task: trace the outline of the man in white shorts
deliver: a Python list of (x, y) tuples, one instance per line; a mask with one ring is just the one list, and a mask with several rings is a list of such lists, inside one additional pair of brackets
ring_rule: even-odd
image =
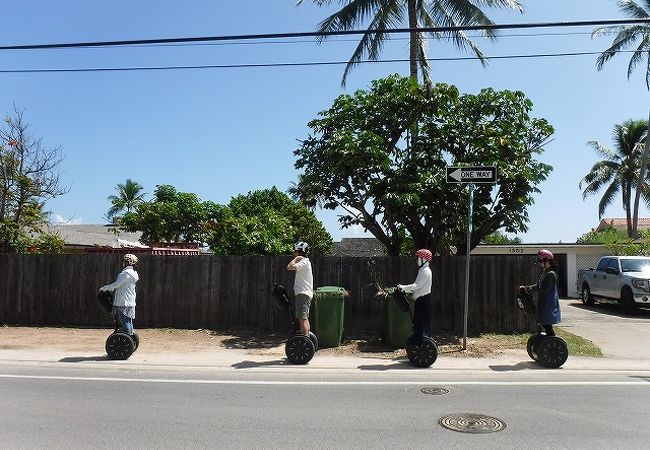
[(307, 243), (302, 241), (295, 244), (294, 249), (294, 257), (287, 266), (287, 270), (295, 272), (294, 289), (294, 313), (297, 320), (301, 333), (308, 337), (310, 331), (309, 314), (310, 306), (313, 295), (313, 277), (311, 263), (307, 256), (309, 248)]

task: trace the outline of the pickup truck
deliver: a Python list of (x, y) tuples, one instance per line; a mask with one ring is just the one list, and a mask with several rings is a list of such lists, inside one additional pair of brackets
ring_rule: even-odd
[(593, 305), (596, 300), (601, 301), (616, 302), (620, 304), (625, 314), (633, 314), (639, 305), (650, 304), (650, 257), (632, 256), (602, 256), (595, 270), (592, 268), (578, 271), (576, 286), (581, 295), (582, 302), (586, 305)]

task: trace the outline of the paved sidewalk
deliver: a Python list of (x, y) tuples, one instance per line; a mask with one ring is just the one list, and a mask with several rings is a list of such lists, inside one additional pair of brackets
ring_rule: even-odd
[[(238, 349), (224, 349), (186, 353), (137, 351), (127, 361), (112, 361), (102, 352), (76, 352), (72, 353), (54, 349), (27, 349), (23, 350), (0, 350), (0, 363), (28, 364), (51, 364), (62, 367), (107, 367), (154, 368), (158, 367), (177, 368), (202, 368), (218, 370), (266, 370), (285, 369), (315, 371), (319, 370), (336, 371), (422, 371), (411, 366), (406, 358), (384, 358), (373, 356), (337, 356), (316, 354), (309, 364), (304, 366), (296, 366), (289, 363), (283, 355), (253, 354), (246, 350)], [(524, 350), (511, 350), (498, 355), (489, 357), (465, 357), (440, 355), (431, 370), (453, 371), (462, 370), (482, 370), (498, 372), (508, 372), (539, 369), (546, 370), (532, 361)], [(580, 357), (570, 356), (561, 371), (650, 371), (650, 360), (645, 359)]]

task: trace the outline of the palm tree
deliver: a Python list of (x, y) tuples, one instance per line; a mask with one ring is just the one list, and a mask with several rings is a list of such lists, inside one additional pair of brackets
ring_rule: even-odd
[(107, 218), (114, 223), (119, 213), (123, 212), (128, 213), (134, 211), (137, 205), (143, 203), (145, 194), (143, 191), (143, 186), (136, 182), (129, 179), (127, 179), (125, 184), (119, 184), (115, 187), (119, 195), (111, 195), (107, 198), (112, 204), (106, 215)]
[[(596, 29), (592, 32), (592, 37), (613, 32), (618, 32), (609, 48), (600, 54), (596, 63), (597, 69), (601, 70), (605, 63), (615, 56), (618, 52), (634, 47), (640, 39), (639, 45), (635, 48), (630, 60), (627, 71), (628, 79), (636, 67), (645, 59), (646, 73), (646, 86), (650, 91), (650, 24), (642, 24), (602, 27)], [(632, 226), (632, 238), (636, 238), (638, 234), (638, 217), (639, 201), (642, 194), (645, 196), (647, 192), (643, 191), (646, 185), (645, 180), (650, 152), (650, 133), (647, 133), (638, 174), (637, 185), (641, 185), (641, 189), (636, 189), (633, 209)], [(645, 0), (643, 6), (633, 0), (619, 0), (617, 4), (620, 10), (629, 18), (642, 19), (650, 19), (650, 0)]]
[[(352, 30), (367, 23), (368, 28), (346, 66), (341, 84), (344, 85), (351, 69), (362, 60), (363, 56), (367, 54), (370, 60), (378, 60), (384, 43), (391, 28), (399, 28), (406, 24), (409, 29), (443, 27), (490, 25), (494, 23), (483, 13), (480, 7), (484, 6), (516, 9), (523, 13), (523, 7), (518, 0), (312, 0), (317, 5), (327, 5), (337, 2), (344, 6), (319, 24), (319, 32), (331, 32)], [(419, 68), (424, 83), (430, 83), (428, 63), (426, 53), (426, 43), (421, 32), (411, 31), (410, 36), (409, 50), (410, 76), (417, 80)], [(437, 39), (450, 39), (458, 49), (470, 48), (485, 67), (487, 58), (464, 31), (451, 31), (442, 33), (427, 33)], [(495, 30), (485, 30), (485, 35), (491, 39), (496, 39)], [(299, 5), (303, 0), (298, 0)]]
[[(599, 204), (599, 219), (601, 219), (606, 209), (620, 192), (622, 193), (622, 205), (626, 212), (628, 236), (632, 238), (636, 238), (632, 224), (631, 203), (632, 191), (641, 192), (638, 188), (638, 180), (639, 162), (642, 151), (643, 141), (648, 133), (648, 122), (643, 120), (629, 120), (621, 124), (615, 125), (613, 135), (614, 148), (613, 150), (596, 141), (589, 141), (588, 144), (599, 154), (604, 158), (593, 166), (588, 174), (581, 180), (579, 186), (581, 190), (584, 184), (583, 199), (600, 191), (603, 187), (607, 186)], [(650, 191), (645, 190), (642, 195), (647, 204), (650, 199)]]

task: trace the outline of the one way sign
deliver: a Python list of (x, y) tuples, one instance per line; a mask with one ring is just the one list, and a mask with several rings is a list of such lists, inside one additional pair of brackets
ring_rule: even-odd
[(447, 167), (446, 177), (448, 183), (495, 183), (497, 179), (497, 170), (495, 166), (482, 166), (460, 167), (455, 167)]

